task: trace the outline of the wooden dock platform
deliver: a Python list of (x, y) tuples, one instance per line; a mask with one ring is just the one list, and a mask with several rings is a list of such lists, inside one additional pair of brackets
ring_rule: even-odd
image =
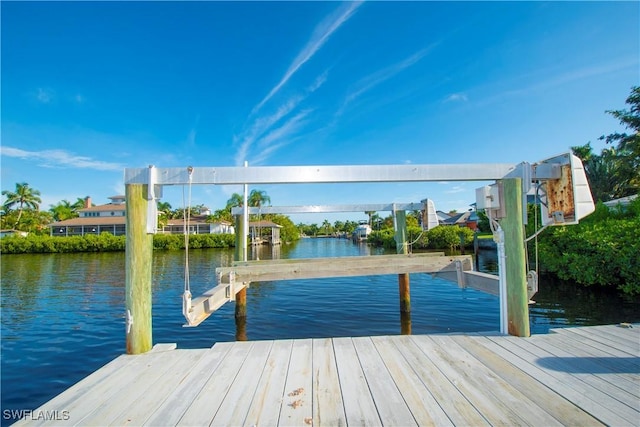
[[(151, 352), (137, 356), (122, 355), (33, 412), (32, 418), (19, 421), (16, 425), (153, 425), (299, 426), (384, 425), (399, 426), (422, 425), (595, 425), (640, 426), (640, 325), (625, 327), (612, 325), (560, 329), (527, 338), (487, 334), (388, 336), (216, 343), (211, 349), (175, 349), (174, 345), (156, 345)], [(44, 421), (54, 415), (56, 420)]]

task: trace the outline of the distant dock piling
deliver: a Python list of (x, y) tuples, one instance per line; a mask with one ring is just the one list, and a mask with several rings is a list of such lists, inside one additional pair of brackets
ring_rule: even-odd
[[(406, 335), (411, 335), (411, 306), (410, 283), (410, 278), (409, 273), (398, 273), (399, 298), (401, 319), (401, 334)], [(408, 254), (407, 235), (406, 218), (406, 214), (404, 210), (394, 211), (395, 221), (395, 237), (397, 254)]]

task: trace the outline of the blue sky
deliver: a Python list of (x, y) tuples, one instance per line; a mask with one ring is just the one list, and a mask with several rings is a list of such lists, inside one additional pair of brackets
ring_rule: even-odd
[[(108, 202), (107, 197), (124, 193), (123, 170), (132, 167), (211, 167), (249, 165), (300, 165), (502, 163), (536, 162), (590, 141), (597, 152), (604, 146), (597, 137), (622, 128), (605, 110), (623, 108), (632, 86), (640, 84), (640, 2), (153, 2), (1, 2), (2, 31), (1, 188), (13, 190), (16, 182), (26, 182), (41, 192), (43, 210), (64, 199), (71, 201), (89, 195), (97, 205)], [(262, 186), (274, 205), (416, 202), (428, 196), (440, 210), (466, 210), (474, 200), (478, 182), (447, 183)], [(220, 209), (239, 187), (199, 186), (193, 190), (192, 203)], [(181, 187), (166, 187), (163, 198), (177, 208), (184, 206)], [(331, 219), (364, 219), (363, 213), (322, 216)], [(322, 218), (295, 216), (294, 222), (321, 222)]]

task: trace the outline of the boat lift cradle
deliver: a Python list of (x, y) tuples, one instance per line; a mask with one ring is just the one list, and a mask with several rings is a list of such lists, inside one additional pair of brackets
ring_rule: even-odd
[[(144, 169), (125, 169), (125, 184), (146, 184), (148, 189), (147, 233), (151, 234), (157, 232), (157, 202), (161, 197), (163, 185), (209, 184), (226, 185), (245, 184), (245, 191), (248, 184), (340, 183), (423, 182), (452, 181), (491, 181), (517, 177), (522, 178), (523, 196), (532, 189), (532, 183), (545, 182), (553, 183), (542, 196), (543, 220), (549, 225), (574, 223), (594, 210), (594, 206), (582, 164), (575, 155), (568, 153), (533, 164), (523, 162), (519, 164), (390, 165), (366, 166), (284, 166), (262, 167), (245, 167), (195, 168), (157, 168), (153, 166)], [(259, 276), (265, 281), (267, 267), (259, 264), (216, 268), (218, 285), (195, 299), (188, 298), (184, 301), (183, 309), (188, 326), (196, 326), (226, 302), (234, 300), (236, 293), (248, 286), (258, 271), (263, 271)], [(302, 279), (304, 274), (316, 274), (311, 266), (320, 261), (299, 260), (291, 261), (286, 278), (279, 272), (279, 279)], [(449, 258), (449, 264), (441, 268), (443, 272), (456, 268), (466, 273), (459, 275), (458, 283), (467, 283), (466, 277), (481, 277), (483, 273), (474, 272), (470, 274), (463, 266), (466, 261)], [(400, 262), (393, 261), (388, 273), (379, 274), (409, 273), (407, 264), (400, 267)], [(355, 264), (362, 264), (367, 260), (357, 257), (353, 257), (353, 272), (359, 271)], [(391, 255), (395, 260), (417, 258), (413, 255)], [(370, 257), (376, 265), (382, 264), (380, 256)], [(318, 207), (307, 207), (306, 212), (319, 212)], [(243, 217), (248, 219), (248, 208), (245, 203)], [(485, 282), (490, 283), (495, 279), (482, 277)], [(526, 223), (526, 209), (523, 209), (523, 222)], [(363, 270), (351, 275), (367, 275)], [(482, 207), (492, 208), (491, 204), (482, 203)], [(564, 197), (570, 197), (572, 201), (568, 204)], [(419, 269), (425, 272), (426, 267), (422, 264)], [(482, 192), (492, 198), (492, 192)], [(500, 289), (501, 300), (506, 297)], [(526, 196), (521, 203), (526, 207)], [(344, 263), (346, 258), (340, 258), (340, 264)], [(501, 318), (507, 318), (503, 315), (501, 304)], [(246, 241), (246, 226), (243, 237)]]

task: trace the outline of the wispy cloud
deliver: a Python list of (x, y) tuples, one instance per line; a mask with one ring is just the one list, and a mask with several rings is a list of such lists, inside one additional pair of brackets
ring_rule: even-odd
[(196, 144), (197, 130), (200, 119), (200, 117), (198, 114), (195, 119), (195, 123), (194, 124), (189, 131), (186, 138), (185, 143), (186, 144), (188, 148), (194, 148)]
[(305, 110), (288, 119), (285, 123), (278, 128), (274, 130), (274, 127), (282, 120), (294, 112), (303, 101), (310, 95), (317, 90), (326, 82), (328, 73), (326, 70), (316, 78), (305, 90), (303, 94), (297, 94), (292, 96), (278, 107), (273, 113), (255, 118), (249, 127), (238, 135), (234, 137), (234, 144), (239, 144), (235, 159), (236, 164), (240, 164), (247, 160), (252, 147), (259, 142), (258, 147), (262, 152), (256, 155), (256, 159), (252, 159), (252, 163), (258, 161), (264, 161), (272, 153), (284, 144), (279, 144), (273, 148), (267, 145), (277, 142), (277, 138), (288, 136), (299, 129), (302, 124), (302, 120), (311, 110)]
[(101, 161), (93, 159), (89, 157), (75, 155), (64, 150), (57, 150), (29, 151), (3, 145), (0, 149), (0, 155), (9, 157), (20, 158), (24, 160), (38, 162), (41, 167), (62, 168), (70, 168), (91, 169), (105, 171), (120, 171), (125, 167), (121, 164)]
[(464, 102), (468, 101), (468, 98), (466, 94), (462, 93), (454, 93), (450, 95), (445, 99), (445, 102), (460, 102), (460, 101)]
[(299, 130), (303, 123), (303, 119), (313, 110), (304, 110), (290, 118), (279, 127), (272, 130), (258, 141), (258, 147), (264, 150), (276, 142), (277, 142)]
[[(516, 88), (496, 93), (483, 101), (482, 104), (486, 104), (501, 100), (507, 97), (525, 95), (554, 88), (569, 83), (597, 76), (610, 74), (634, 67), (637, 70), (639, 63), (637, 56), (630, 56), (621, 58), (607, 63), (603, 63), (596, 65), (590, 65), (550, 75), (544, 78), (540, 78), (536, 81), (532, 82), (533, 77), (531, 73), (517, 78), (512, 84), (515, 86), (520, 85)], [(533, 75), (539, 75), (543, 72), (537, 72)], [(527, 80), (525, 84), (519, 82)], [(544, 73), (549, 74), (548, 70)]]
[(47, 104), (51, 103), (54, 99), (55, 94), (53, 90), (45, 88), (37, 88), (35, 95), (36, 100), (39, 102), (43, 104)]
[(345, 2), (335, 11), (318, 24), (314, 30), (309, 40), (293, 61), (281, 79), (262, 100), (252, 109), (252, 115), (258, 111), (281, 89), (303, 64), (310, 60), (321, 47), (325, 44), (332, 34), (340, 28), (355, 12), (362, 3), (358, 0), (353, 2)]
[(355, 84), (353, 89), (347, 94), (341, 106), (334, 115), (337, 117), (341, 116), (349, 104), (365, 93), (408, 68), (415, 64), (420, 60), (439, 43), (436, 43), (415, 53), (409, 57), (399, 62), (385, 68), (377, 71), (363, 78)]
[(449, 194), (453, 194), (463, 192), (467, 190), (462, 186), (454, 186), (449, 189), (445, 191), (444, 192), (444, 193)]

